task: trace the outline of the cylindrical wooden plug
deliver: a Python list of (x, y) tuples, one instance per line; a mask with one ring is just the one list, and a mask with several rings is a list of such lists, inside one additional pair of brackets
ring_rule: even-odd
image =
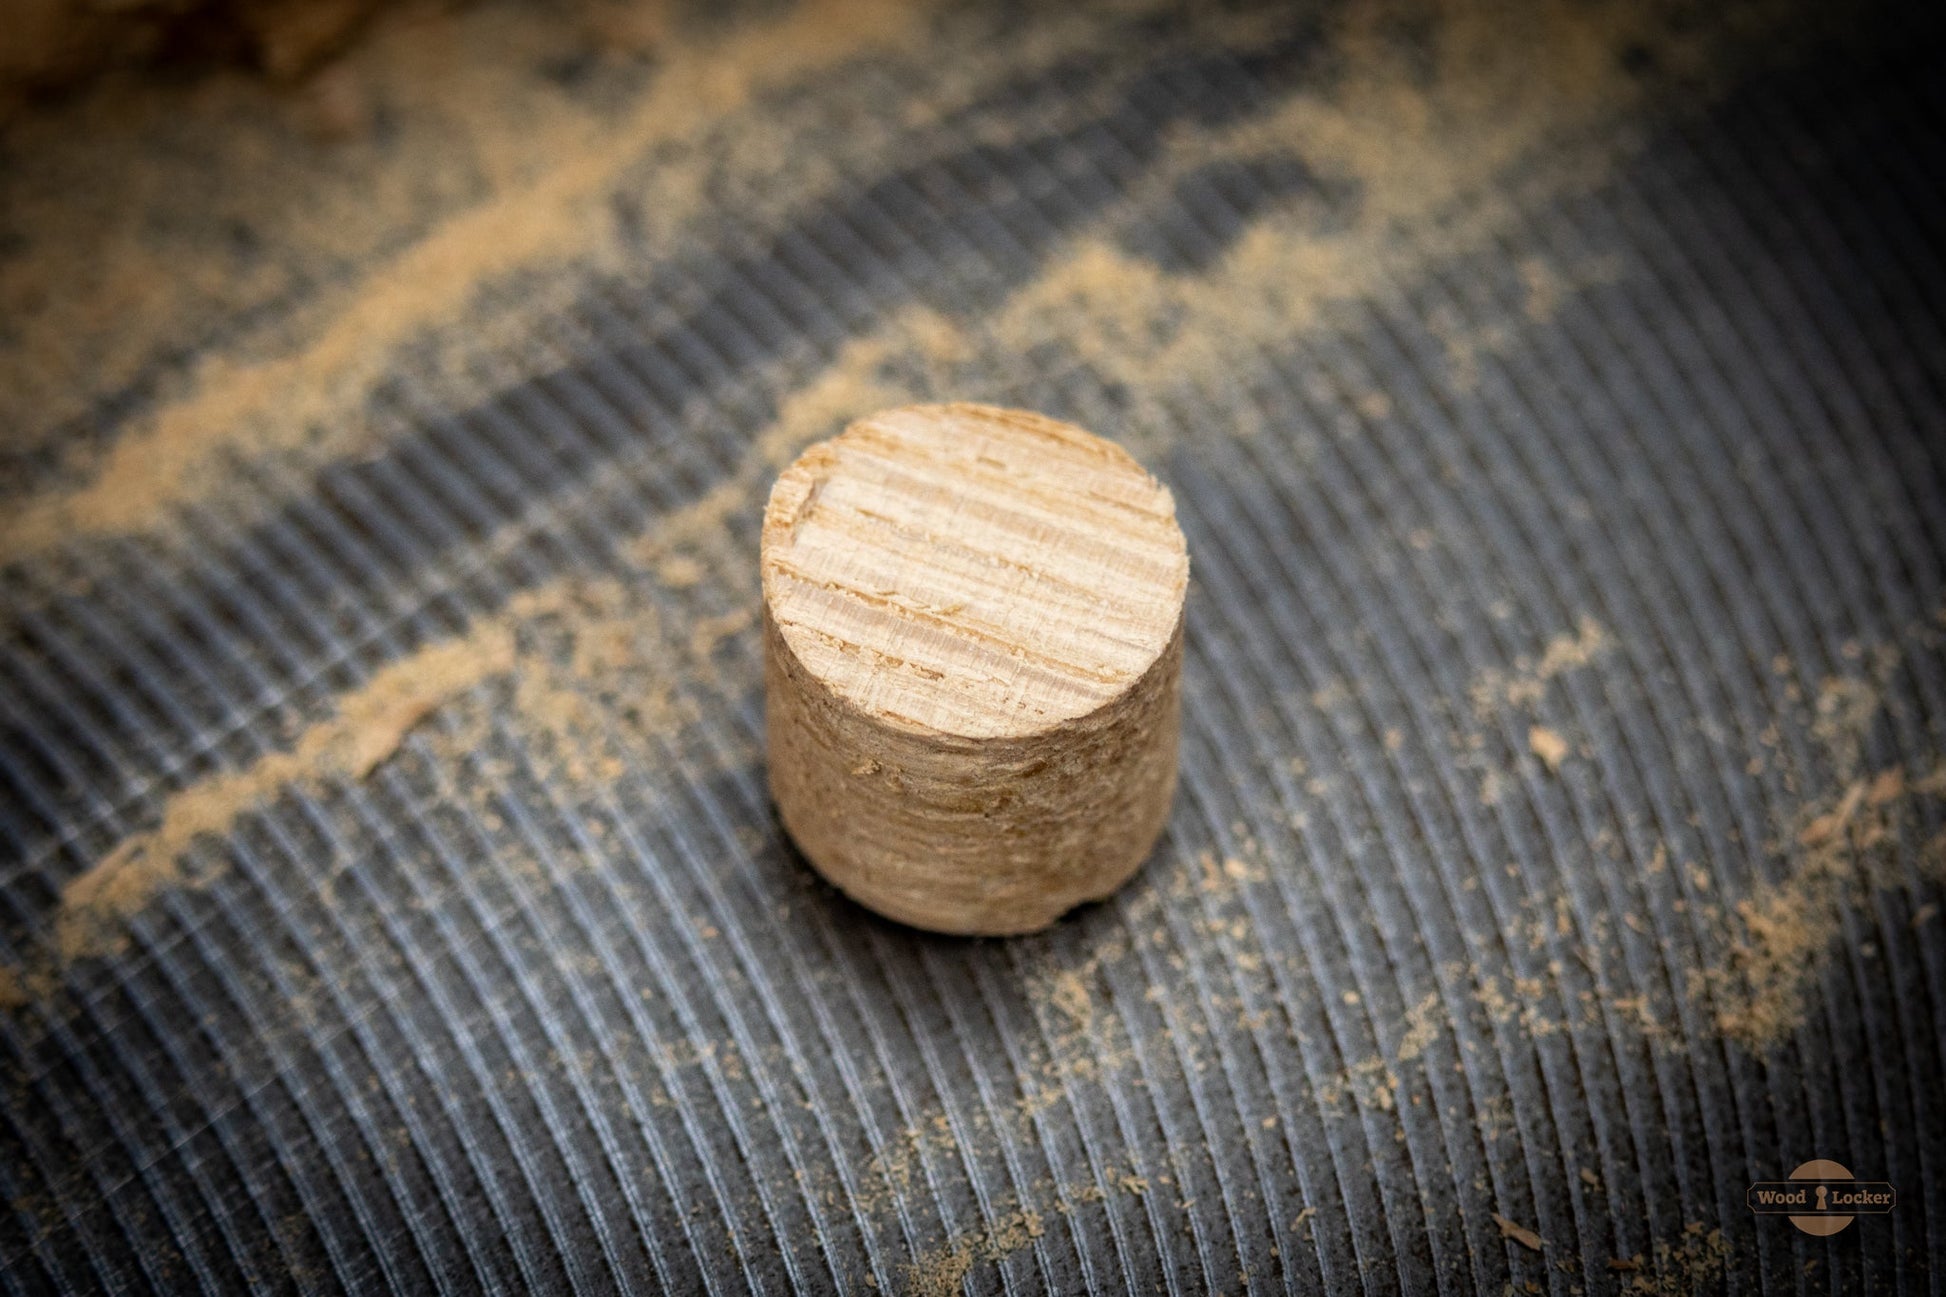
[(897, 408), (854, 423), (840, 436), (811, 447), (779, 477), (768, 500), (761, 540), (770, 784), (785, 827), (815, 867), (855, 900), (895, 920), (944, 933), (1002, 935), (1041, 929), (1078, 903), (1108, 896), (1140, 867), (1165, 822), (1177, 775), (1182, 620), (1189, 562), (1170, 493), (1119, 447), (1073, 426), (1022, 411), (961, 404)]

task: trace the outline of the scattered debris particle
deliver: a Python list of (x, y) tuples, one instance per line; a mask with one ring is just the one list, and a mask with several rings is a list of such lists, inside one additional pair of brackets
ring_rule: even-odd
[(1847, 789), (1837, 806), (1832, 810), (1809, 821), (1798, 834), (1798, 844), (1807, 847), (1818, 847), (1837, 840), (1851, 820), (1866, 794), (1866, 785), (1861, 781), (1854, 781)]
[(1044, 1234), (1043, 1220), (1037, 1212), (1023, 1209), (1012, 1213), (985, 1227), (956, 1238), (944, 1247), (922, 1255), (906, 1268), (904, 1292), (916, 1297), (949, 1297), (960, 1292), (963, 1283), (975, 1264), (1000, 1260), (1029, 1246)]
[(1535, 1231), (1519, 1224), (1498, 1213), (1493, 1213), (1492, 1217), (1503, 1238), (1513, 1240), (1531, 1251), (1540, 1252), (1543, 1247), (1543, 1240)]
[(1406, 1029), (1398, 1045), (1397, 1058), (1402, 1063), (1418, 1058), (1436, 1038), (1443, 1025), (1439, 994), (1436, 990), (1430, 992), (1412, 1007), (1406, 1015)]
[(1093, 972), (1091, 968), (1085, 973), (1080, 970), (1066, 970), (1056, 975), (1052, 981), (1049, 996), (1050, 1002), (1078, 1028), (1087, 1025), (1091, 1015), (1092, 999), (1087, 976)]
[(705, 572), (703, 565), (695, 558), (687, 554), (678, 552), (667, 555), (655, 566), (656, 575), (664, 584), (674, 588), (686, 588), (695, 586), (703, 579)]
[(1548, 684), (1563, 673), (1589, 665), (1610, 647), (1612, 640), (1599, 622), (1584, 614), (1573, 632), (1565, 632), (1549, 639), (1538, 658), (1518, 657), (1512, 670), (1492, 668), (1482, 672), (1468, 689), (1476, 716), (1485, 719), (1506, 707), (1528, 707), (1544, 698)]
[(1557, 772), (1570, 751), (1568, 743), (1556, 731), (1537, 724), (1529, 729), (1529, 746), (1534, 755), (1540, 758), (1551, 772)]

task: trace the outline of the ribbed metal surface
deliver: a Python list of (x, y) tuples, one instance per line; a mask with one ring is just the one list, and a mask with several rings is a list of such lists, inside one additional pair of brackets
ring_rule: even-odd
[[(144, 532), (80, 534), (8, 567), (0, 661), (0, 958), (17, 971), (0, 1022), (0, 1275), (9, 1290), (652, 1291), (1938, 1291), (1946, 1218), (1946, 885), (1946, 599), (1946, 78), (1927, 34), (1892, 18), (1814, 43), (1732, 24), (1710, 71), (1536, 131), (1422, 211), (1374, 211), (1381, 177), (1315, 154), (1308, 122), (1228, 154), (1198, 142), (1269, 120), (1296, 94), (1361, 101), (1332, 15), (933, 14), (918, 47), (809, 72), (758, 107), (839, 135), (858, 103), (911, 123), (879, 167), (847, 167), (773, 219), (726, 200), (689, 234), (580, 276), (570, 305), (528, 305), (516, 279), (466, 308), (527, 330), (463, 374), (430, 375), (405, 346), (369, 397), (370, 445), (224, 460), (249, 501), (187, 498)], [(759, 647), (750, 631), (757, 515), (772, 460), (878, 392), (1028, 405), (1126, 440), (1174, 489), (1193, 558), (1180, 801), (1156, 858), (1124, 893), (1028, 940), (935, 939), (875, 920), (823, 887), (780, 837), (763, 789)], [(366, 774), (338, 761), (267, 781), (132, 903), (78, 919), (70, 883), (195, 794), (317, 734), (386, 668), (508, 626), (520, 666), (468, 676)], [(1897, 1210), (1819, 1240), (1745, 1209), (1745, 1188), (1817, 1156), (1898, 1186)], [(1265, 229), (1312, 233), (1347, 279), (1278, 331), (1238, 272)], [(932, 69), (1012, 41), (1038, 51), (1080, 23), (1087, 39), (926, 111)], [(1033, 298), (1091, 247), (1115, 252), (1084, 337), (1065, 297)], [(1664, 85), (1653, 51), (1623, 40), (1605, 66), (1621, 87)], [(148, 398), (131, 387), (71, 435), (110, 440)], [(26, 459), (16, 501), (73, 485)], [(1438, 47), (1441, 22), (1399, 22), (1400, 48)], [(911, 312), (923, 305), (958, 332), (938, 344)], [(549, 666), (567, 702), (521, 694)]]

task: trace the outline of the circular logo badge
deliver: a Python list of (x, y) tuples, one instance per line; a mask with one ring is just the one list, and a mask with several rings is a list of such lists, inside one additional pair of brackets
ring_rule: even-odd
[[(1788, 1218), (1798, 1229), (1810, 1235), (1823, 1236), (1834, 1235), (1849, 1226), (1854, 1218), (1848, 1215), (1793, 1215)], [(1827, 1159), (1815, 1159), (1802, 1164), (1789, 1175), (1792, 1180), (1812, 1180), (1821, 1181), (1854, 1179), (1853, 1173), (1841, 1164)], [(1823, 1184), (1816, 1188), (1816, 1206), (1821, 1212), (1828, 1209), (1828, 1190)]]

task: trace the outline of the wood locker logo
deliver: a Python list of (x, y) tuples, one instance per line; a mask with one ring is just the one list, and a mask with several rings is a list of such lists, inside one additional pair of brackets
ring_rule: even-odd
[(1756, 1182), (1748, 1189), (1747, 1202), (1756, 1215), (1788, 1215), (1793, 1225), (1807, 1234), (1826, 1236), (1840, 1232), (1851, 1223), (1855, 1215), (1890, 1213), (1896, 1202), (1896, 1192), (1890, 1183), (1857, 1180), (1849, 1169), (1833, 1160), (1817, 1159), (1802, 1164), (1792, 1172), (1789, 1180)]

